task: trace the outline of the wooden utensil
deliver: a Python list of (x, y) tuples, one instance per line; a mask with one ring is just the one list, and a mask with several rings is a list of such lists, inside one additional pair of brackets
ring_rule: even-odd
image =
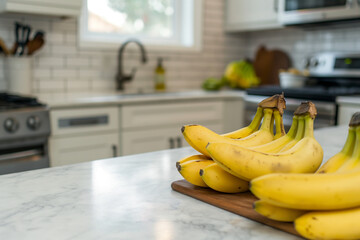
[(30, 40), (27, 44), (27, 48), (28, 50), (27, 54), (30, 55), (31, 55), (38, 50), (44, 45), (45, 41), (43, 37), (43, 35), (35, 35), (34, 39)]
[(261, 80), (261, 85), (279, 85), (279, 69), (287, 69), (291, 67), (291, 61), (288, 55), (284, 52), (280, 50), (269, 50), (264, 46), (260, 46), (256, 54), (254, 62), (254, 68), (257, 75)]
[(6, 56), (10, 55), (10, 52), (5, 43), (3, 40), (3, 39), (0, 38), (0, 49), (5, 55)]

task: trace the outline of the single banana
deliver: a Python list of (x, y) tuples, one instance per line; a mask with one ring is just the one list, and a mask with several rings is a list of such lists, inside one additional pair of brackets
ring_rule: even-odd
[[(349, 127), (348, 134), (346, 141), (341, 151), (332, 157), (323, 165), (318, 169), (316, 173), (331, 173), (335, 172), (339, 169), (346, 163), (347, 163), (351, 156), (354, 150), (355, 140), (355, 127)], [(355, 142), (359, 145), (358, 141)], [(344, 168), (346, 168), (345, 165)]]
[(254, 179), (251, 183), (250, 189), (252, 193), (260, 199), (264, 200), (271, 204), (282, 207), (289, 208), (307, 210), (329, 210), (342, 209), (360, 206), (360, 190), (359, 186), (360, 180), (360, 168), (344, 173), (314, 174), (271, 174)]
[(192, 155), (184, 158), (176, 162), (176, 168), (178, 168), (179, 164), (182, 164), (189, 161), (194, 160), (210, 160), (212, 159), (204, 155), (199, 154), (197, 155)]
[(259, 127), (261, 123), (261, 121), (263, 117), (263, 108), (259, 107), (258, 106), (257, 111), (252, 121), (249, 125), (245, 127), (232, 132), (227, 133), (222, 135), (222, 136), (234, 139), (238, 139), (243, 138), (248, 136), (252, 133), (258, 130)]
[(305, 128), (305, 123), (304, 116), (299, 116), (298, 122), (298, 126), (295, 138), (286, 145), (281, 149), (280, 148), (279, 152), (284, 152), (290, 149), (296, 145), (304, 136)]
[(272, 122), (271, 122), (273, 110), (271, 109), (264, 109), (264, 115), (263, 122), (259, 130), (244, 138), (238, 139), (232, 139), (219, 135), (207, 128), (200, 125), (189, 125), (183, 126), (182, 130), (185, 140), (196, 150), (205, 155), (210, 157), (210, 156), (206, 149), (206, 145), (210, 142), (225, 142), (233, 144), (245, 146), (246, 147), (260, 145), (272, 141), (274, 136), (270, 131), (271, 126)]
[(295, 220), (294, 225), (297, 232), (304, 237), (308, 239), (339, 239), (343, 240), (350, 239), (360, 239), (360, 230), (359, 226), (360, 218), (360, 208), (358, 207), (356, 208), (343, 210), (329, 211), (320, 211), (310, 212), (301, 216)]
[(213, 160), (217, 163), (225, 170), (245, 180), (250, 180), (266, 174), (278, 172), (289, 173), (312, 173), (316, 171), (322, 162), (323, 152), (321, 145), (316, 140), (313, 135), (313, 116), (309, 113), (305, 118), (305, 136), (292, 148), (287, 151), (279, 153), (265, 153), (257, 151), (237, 145), (221, 142), (209, 143), (207, 149)]
[(203, 187), (207, 187), (207, 186), (200, 176), (199, 171), (200, 173), (200, 169), (202, 169), (209, 165), (215, 163), (211, 160), (197, 159), (199, 160), (191, 160), (186, 162), (182, 164), (179, 164), (177, 168), (179, 172), (184, 178), (186, 180), (192, 184), (198, 186)]
[(267, 153), (275, 153), (279, 152), (282, 148), (295, 138), (296, 130), (297, 132), (298, 120), (298, 116), (295, 115), (293, 118), (293, 121), (291, 126), (287, 134), (277, 139), (265, 144), (253, 147), (251, 147), (251, 149), (262, 152)]
[(255, 202), (253, 206), (255, 211), (264, 216), (270, 219), (283, 222), (292, 222), (297, 218), (302, 215), (306, 213), (307, 211), (302, 210), (292, 209), (280, 207), (270, 204), (267, 202), (263, 200), (259, 200)]
[(217, 191), (227, 193), (237, 193), (244, 192), (248, 190), (248, 182), (238, 178), (232, 175), (224, 170), (219, 166), (215, 163), (214, 163), (200, 170), (200, 176), (207, 186)]

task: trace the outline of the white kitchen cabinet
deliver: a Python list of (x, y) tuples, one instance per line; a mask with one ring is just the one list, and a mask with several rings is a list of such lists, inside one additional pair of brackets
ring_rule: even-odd
[[(181, 124), (162, 128), (151, 128), (147, 130), (131, 131), (124, 131), (122, 134), (122, 155), (127, 155), (161, 150), (170, 149), (189, 146), (182, 135), (181, 130), (182, 125)], [(213, 123), (209, 124), (202, 124), (212, 130), (216, 132), (222, 132), (222, 123)]]
[(34, 14), (52, 16), (50, 15), (59, 16), (79, 16), (81, 11), (82, 0), (63, 0), (59, 1), (51, 0), (0, 0), (0, 13), (19, 13)]
[(348, 125), (352, 116), (355, 112), (359, 112), (360, 110), (360, 104), (358, 105), (340, 105), (338, 113), (338, 125)]
[(225, 5), (225, 27), (226, 31), (250, 31), (268, 29), (274, 29), (282, 27), (278, 20), (277, 12), (278, 4), (278, 0), (250, 0), (252, 1), (244, 0), (226, 0)]
[(211, 100), (209, 101), (188, 101), (168, 103), (147, 104), (123, 106), (121, 109), (121, 114), (122, 118), (121, 123), (122, 127), (121, 132), (121, 139), (120, 144), (122, 147), (122, 155), (132, 154), (188, 146), (183, 137), (181, 131), (181, 127), (186, 124), (201, 124), (219, 133), (223, 133), (224, 113), (224, 101), (220, 100)]
[(67, 164), (71, 164), (119, 156), (120, 155), (119, 142), (119, 110), (117, 106), (111, 107), (95, 107), (73, 108), (53, 110), (50, 113), (51, 126), (52, 134), (49, 141), (50, 166), (59, 166)]
[(109, 133), (107, 134), (101, 134), (81, 136), (77, 136), (69, 138), (51, 138), (49, 144), (50, 148), (50, 158), (51, 166), (59, 166), (84, 162), (101, 159), (110, 158), (118, 156), (119, 137), (118, 133)]

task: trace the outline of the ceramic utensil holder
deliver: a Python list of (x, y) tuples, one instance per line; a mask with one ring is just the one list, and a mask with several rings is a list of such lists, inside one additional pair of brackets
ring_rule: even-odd
[(8, 90), (10, 93), (27, 94), (31, 94), (32, 84), (32, 57), (6, 57), (4, 67), (5, 78), (7, 81), (8, 86)]

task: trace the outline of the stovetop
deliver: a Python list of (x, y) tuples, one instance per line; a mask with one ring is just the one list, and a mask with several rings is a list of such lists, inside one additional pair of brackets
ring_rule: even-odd
[(0, 112), (15, 109), (29, 108), (38, 107), (45, 107), (46, 105), (38, 101), (36, 98), (32, 97), (18, 95), (6, 93), (4, 92), (0, 92)]
[(252, 95), (271, 96), (275, 94), (280, 94), (283, 92), (285, 97), (289, 98), (293, 98), (311, 100), (326, 101), (331, 102), (335, 102), (337, 96), (341, 96), (360, 95), (360, 87), (355, 87), (333, 86), (307, 86), (300, 88), (282, 88), (279, 86), (259, 86), (261, 87), (247, 89), (246, 91), (248, 95)]

